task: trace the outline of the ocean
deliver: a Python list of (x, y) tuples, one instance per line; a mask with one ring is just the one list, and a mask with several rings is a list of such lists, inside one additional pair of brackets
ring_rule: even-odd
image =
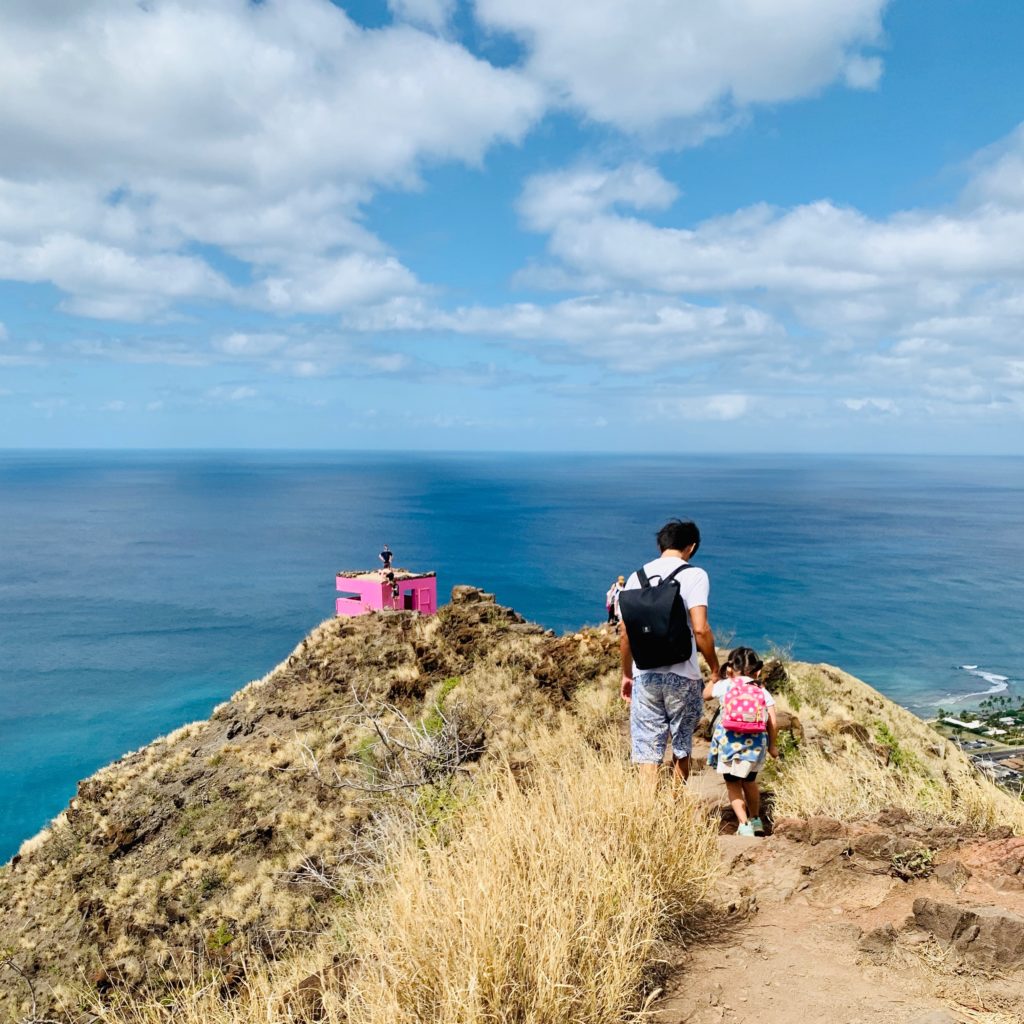
[(654, 533), (668, 517), (694, 518), (704, 534), (697, 559), (711, 574), (710, 620), (721, 638), (756, 646), (777, 645), (801, 659), (830, 661), (859, 676), (918, 714), (974, 704), (987, 692), (1024, 696), (1024, 458), (536, 455), (231, 452), (0, 452), (0, 862), (65, 806), (81, 777), (187, 721), (205, 717), (216, 704), (278, 663), (313, 626), (332, 614), (336, 570), (374, 566), (383, 542), (395, 549), (397, 566), (438, 571), (440, 595), (458, 582), (482, 586), (530, 618), (560, 631), (604, 620), (604, 593), (613, 578), (655, 555)]

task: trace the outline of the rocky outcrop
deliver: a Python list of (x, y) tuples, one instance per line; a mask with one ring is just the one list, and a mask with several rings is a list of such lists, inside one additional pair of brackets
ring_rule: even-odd
[(1024, 916), (996, 907), (968, 907), (921, 898), (914, 901), (913, 914), (916, 926), (952, 947), (971, 961), (987, 969), (1018, 968), (1024, 966)]

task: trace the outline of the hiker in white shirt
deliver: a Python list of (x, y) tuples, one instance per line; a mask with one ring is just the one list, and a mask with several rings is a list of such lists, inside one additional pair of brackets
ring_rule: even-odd
[[(694, 522), (671, 520), (657, 534), (660, 556), (643, 567), (647, 578), (663, 580), (673, 572), (688, 613), (693, 644), (691, 656), (683, 662), (640, 670), (634, 662), (627, 631), (622, 627), (620, 642), (622, 678), (621, 697), (631, 703), (630, 722), (632, 758), (646, 782), (656, 784), (667, 741), (671, 737), (674, 781), (685, 782), (689, 775), (693, 732), (703, 712), (703, 685), (697, 653), (703, 654), (711, 671), (712, 682), (719, 680), (719, 666), (713, 634), (707, 620), (709, 583), (706, 571), (688, 564), (700, 546), (700, 531)], [(641, 588), (641, 580), (635, 571), (625, 583), (625, 591)]]
[(606, 609), (608, 617), (607, 622), (614, 625), (619, 619), (619, 595), (625, 584), (625, 577), (620, 575), (607, 592), (606, 597)]

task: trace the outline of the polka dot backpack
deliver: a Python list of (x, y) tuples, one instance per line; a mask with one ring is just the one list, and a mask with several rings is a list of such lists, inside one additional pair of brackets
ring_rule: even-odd
[(733, 679), (730, 687), (723, 700), (722, 727), (726, 730), (735, 732), (758, 733), (766, 731), (767, 709), (764, 690), (754, 681), (746, 677), (738, 676)]

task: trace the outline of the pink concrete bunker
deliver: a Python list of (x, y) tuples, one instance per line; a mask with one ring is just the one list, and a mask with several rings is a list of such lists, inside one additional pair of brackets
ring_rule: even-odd
[(337, 573), (336, 588), (339, 593), (336, 602), (336, 615), (341, 616), (356, 616), (375, 611), (390, 610), (411, 610), (427, 616), (437, 611), (437, 581), (435, 572), (416, 573), (396, 568), (391, 570), (345, 571)]

